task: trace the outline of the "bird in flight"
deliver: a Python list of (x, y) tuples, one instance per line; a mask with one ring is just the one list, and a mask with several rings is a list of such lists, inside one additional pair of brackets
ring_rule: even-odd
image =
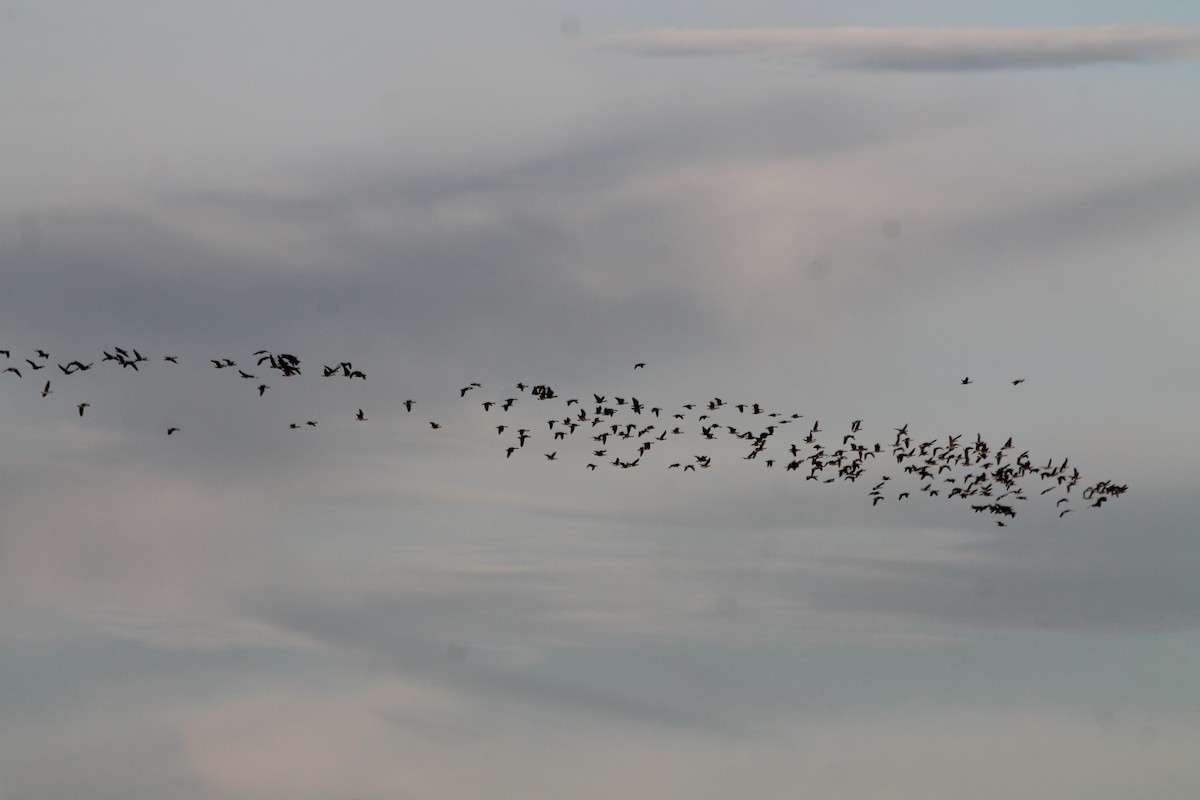
[[(922, 495), (938, 498), (937, 481), (953, 485), (942, 498), (996, 498), (988, 504), (971, 506), (976, 511), (1015, 517), (1014, 507), (999, 504), (1004, 497), (1026, 500), (1018, 481), (1028, 476), (1051, 484), (1041, 492), (1069, 493), (1079, 482), (1079, 472), (1068, 473), (1068, 461), (1051, 461), (1039, 469), (1030, 462), (1028, 451), (1017, 454), (1012, 437), (993, 448), (979, 434), (974, 444), (962, 444), (958, 435), (919, 442), (909, 438), (909, 425), (895, 429), (891, 454), (906, 473), (921, 477)], [(574, 397), (563, 399), (547, 384), (521, 384), (515, 385), (538, 401), (557, 401), (567, 411), (552, 411), (540, 420), (548, 424), (554, 439), (569, 448), (575, 430), (602, 427), (588, 438), (597, 443), (587, 449), (597, 459), (610, 456), (612, 466), (624, 469), (638, 466), (653, 444), (659, 453), (658, 443), (688, 432), (685, 427), (692, 414), (673, 413), (680, 426), (660, 431), (641, 416), (647, 409), (657, 417), (664, 409), (635, 397), (613, 397), (609, 405), (605, 394), (593, 392), (594, 412)], [(865, 475), (869, 463), (888, 454), (887, 443), (870, 443), (863, 419), (852, 419), (838, 449), (817, 439), (823, 431), (815, 419), (805, 437), (802, 428), (795, 443), (783, 443), (793, 459), (786, 463), (786, 472), (798, 471), (807, 480), (827, 484), (840, 480), (852, 482)], [(716, 398), (702, 403), (682, 403), (679, 409), (665, 409), (667, 414), (702, 408), (695, 433), (707, 440), (726, 438), (733, 442), (745, 441), (751, 447), (742, 460), (774, 466), (768, 442), (782, 427), (805, 415), (787, 414), (750, 400), (732, 403)], [(494, 425), (507, 459), (532, 438), (530, 421), (522, 420), (513, 425)], [(1082, 491), (1093, 509), (1124, 493), (1126, 487), (1104, 480)], [(301, 374), (296, 356), (261, 352), (259, 361), (287, 377)], [(114, 355), (104, 350), (104, 360), (137, 370), (139, 362), (149, 361), (138, 350), (117, 348)], [(666, 467), (694, 471), (714, 465), (712, 456), (697, 456), (695, 465), (670, 460)], [(505, 413), (515, 408), (517, 397), (469, 404), (486, 412), (498, 404)], [(67, 376), (90, 369), (91, 363), (72, 361), (57, 365)], [(341, 374), (353, 378), (357, 372), (348, 361), (325, 369), (326, 375)], [(884, 474), (870, 495), (873, 507), (884, 501), (882, 488), (890, 477)], [(737, 429), (728, 425), (727, 409), (735, 409), (744, 421)], [(564, 461), (572, 451), (542, 452), (548, 461)], [(234, 359), (210, 359), (216, 369), (236, 368)], [(316, 420), (290, 422), (289, 429), (318, 426)], [(1070, 512), (1064, 496), (1056, 503), (1059, 518)], [(460, 399), (482, 385), (473, 383), (459, 387)], [(759, 414), (774, 424), (753, 428)], [(91, 403), (74, 402), (81, 418)], [(49, 379), (41, 391), (43, 398), (53, 393)], [(402, 400), (406, 412), (412, 412), (415, 400)], [(48, 365), (25, 359), (34, 371)], [(365, 410), (358, 408), (355, 421), (366, 421)], [(636, 458), (621, 450), (625, 446), (636, 447)], [(10, 366), (2, 370), (22, 377), (22, 371)], [(257, 385), (260, 398), (270, 386), (264, 383)], [(911, 493), (901, 490), (895, 499), (906, 500)], [(429, 420), (431, 430), (442, 429), (443, 424)], [(600, 461), (586, 464), (591, 471), (601, 468)], [(961, 378), (962, 386), (974, 383), (969, 376)], [(171, 436), (181, 429), (172, 425), (166, 432)], [(1020, 378), (1009, 380), (1014, 387), (1026, 381)], [(176, 356), (162, 356), (163, 360), (178, 363)], [(637, 362), (633, 369), (645, 369), (646, 362)], [(256, 377), (238, 369), (241, 378)]]

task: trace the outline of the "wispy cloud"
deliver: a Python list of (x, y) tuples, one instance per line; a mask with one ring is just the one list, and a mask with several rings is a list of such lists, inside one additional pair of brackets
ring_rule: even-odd
[(643, 56), (783, 55), (811, 57), (839, 67), (886, 70), (957, 71), (1060, 67), (1112, 62), (1137, 62), (1200, 58), (1200, 27), (1142, 24), (1039, 28), (869, 28), (863, 27), (696, 30), (654, 29), (606, 39), (599, 43), (600, 49)]

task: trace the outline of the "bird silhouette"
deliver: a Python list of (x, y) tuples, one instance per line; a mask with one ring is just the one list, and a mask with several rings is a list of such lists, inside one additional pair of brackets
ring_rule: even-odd
[[(691, 437), (742, 449), (740, 462), (772, 468), (781, 449), (790, 455), (782, 472), (799, 474), (803, 481), (823, 485), (866, 477), (874, 463), (886, 464), (889, 456), (913, 485), (898, 487), (897, 499), (906, 499), (919, 490), (922, 497), (961, 501), (970, 499), (974, 511), (1013, 519), (1030, 483), (1040, 483), (1042, 497), (1058, 489), (1055, 505), (1061, 519), (1067, 512), (1068, 497), (1083, 495), (1088, 508), (1099, 509), (1128, 489), (1110, 480), (1084, 486), (1077, 468), (1072, 470), (1068, 459), (1051, 459), (1036, 467), (1028, 451), (1019, 452), (1012, 436), (995, 447), (978, 434), (973, 443), (958, 434), (921, 440), (907, 425), (894, 429), (895, 441), (872, 441), (864, 420), (855, 418), (829, 442), (824, 441), (818, 420), (801, 440), (778, 443), (783, 427), (805, 416), (750, 399), (730, 404), (718, 396), (703, 402), (685, 402), (676, 408), (644, 402), (642, 398), (592, 391), (595, 406), (583, 408), (579, 396), (563, 398), (547, 383), (530, 384), (523, 381), (515, 384), (520, 392), (528, 391), (548, 412), (542, 419), (561, 449), (543, 454), (549, 462), (569, 460), (577, 432), (592, 430), (585, 453), (604, 462), (586, 462), (589, 471), (604, 463), (626, 470), (661, 456), (667, 467), (692, 471), (714, 467), (714, 458), (705, 455), (686, 465), (671, 454), (672, 442), (689, 442)], [(517, 424), (494, 426), (507, 459), (534, 437), (537, 411)], [(259, 351), (255, 359), (289, 378), (300, 375), (300, 359), (290, 354)], [(150, 360), (137, 349), (116, 347), (102, 352), (103, 360), (138, 372), (139, 364)], [(346, 360), (324, 368), (323, 375), (365, 378), (365, 372)], [(519, 418), (525, 410), (513, 397), (479, 403), (487, 413), (496, 405)], [(77, 359), (56, 364), (65, 376), (88, 371), (94, 364)], [(873, 507), (884, 500), (882, 489), (891, 475), (876, 476), (868, 496)], [(657, 418), (665, 411), (674, 426), (657, 431), (654, 421), (643, 416), (647, 409)], [(234, 358), (208, 359), (218, 369), (237, 367)], [(289, 429), (318, 426), (316, 420), (289, 423)], [(482, 384), (474, 382), (459, 389), (461, 399)], [(82, 402), (74, 404), (80, 418), (91, 404)], [(23, 378), (21, 369), (10, 366), (2, 370)], [(41, 391), (43, 398), (54, 392), (48, 380)], [(33, 371), (48, 365), (25, 359)], [(238, 368), (239, 377), (252, 380), (256, 376)], [(411, 413), (415, 400), (403, 400), (405, 411)], [(257, 388), (260, 398), (270, 386), (262, 382)], [(365, 411), (359, 407), (355, 420), (366, 421)], [(177, 356), (162, 356), (163, 361), (179, 364)], [(430, 420), (430, 429), (441, 430), (442, 424)], [(1009, 381), (1014, 387), (1026, 381), (1020, 378)], [(49, 358), (45, 350), (38, 350), (38, 358)], [(516, 428), (515, 442), (506, 432)], [(645, 362), (636, 362), (634, 369), (644, 369)], [(962, 385), (974, 383), (969, 377), (963, 377)], [(168, 436), (180, 429), (171, 425)], [(742, 420), (738, 428), (727, 423)], [(754, 424), (760, 418), (770, 424)]]

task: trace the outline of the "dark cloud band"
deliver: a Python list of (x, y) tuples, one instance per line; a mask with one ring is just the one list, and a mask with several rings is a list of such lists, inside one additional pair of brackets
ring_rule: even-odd
[(654, 29), (600, 41), (600, 49), (647, 57), (739, 55), (799, 56), (813, 58), (840, 67), (888, 70), (943, 71), (967, 71), (1074, 66), (1114, 62), (1141, 62), (1200, 58), (1200, 28), (1147, 24), (1046, 28), (795, 28), (706, 30)]

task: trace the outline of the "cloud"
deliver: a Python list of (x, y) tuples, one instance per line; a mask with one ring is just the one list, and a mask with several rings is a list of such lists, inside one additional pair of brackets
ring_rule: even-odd
[(938, 71), (974, 71), (1021, 68), (1045, 68), (1116, 62), (1138, 62), (1197, 58), (1200, 54), (1200, 28), (1151, 24), (1038, 28), (795, 28), (700, 30), (660, 29), (641, 31), (600, 41), (600, 49), (649, 57), (733, 55), (809, 56), (838, 67), (883, 70)]

